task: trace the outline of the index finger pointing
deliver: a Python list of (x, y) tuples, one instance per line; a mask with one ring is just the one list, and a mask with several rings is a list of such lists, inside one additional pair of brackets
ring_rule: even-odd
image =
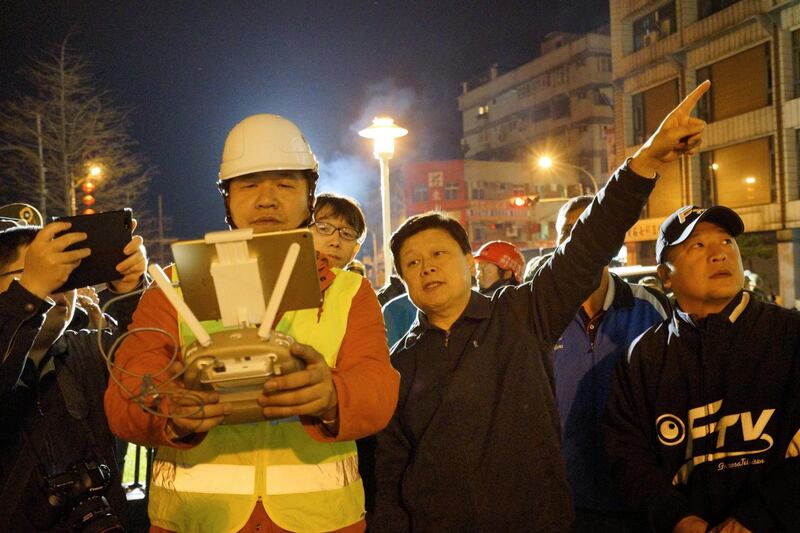
[(711, 85), (711, 81), (706, 80), (695, 88), (692, 92), (688, 94), (676, 109), (681, 111), (688, 115), (689, 115), (703, 95), (707, 92)]

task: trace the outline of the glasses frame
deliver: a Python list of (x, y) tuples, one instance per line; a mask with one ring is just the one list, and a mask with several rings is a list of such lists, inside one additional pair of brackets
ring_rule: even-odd
[[(357, 230), (348, 226), (338, 227), (328, 222), (312, 221), (310, 225), (314, 227), (321, 234), (319, 235), (328, 236), (332, 235), (338, 231), (341, 238), (346, 241), (351, 242), (356, 242), (360, 244), (363, 240), (364, 234), (356, 236), (357, 237), (351, 239), (346, 236), (342, 233), (342, 230), (351, 230), (357, 234)], [(329, 233), (325, 233), (321, 231), (319, 225), (321, 224), (333, 228)]]

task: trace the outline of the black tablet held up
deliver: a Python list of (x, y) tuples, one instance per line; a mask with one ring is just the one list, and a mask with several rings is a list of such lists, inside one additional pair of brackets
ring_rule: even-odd
[(87, 215), (81, 215), (66, 217), (53, 217), (52, 222), (70, 222), (73, 226), (63, 233), (82, 232), (87, 234), (87, 238), (67, 248), (67, 250), (87, 248), (91, 249), (91, 255), (83, 259), (79, 265), (71, 274), (65, 284), (54, 292), (61, 292), (120, 279), (124, 276), (116, 270), (116, 265), (125, 259), (124, 248), (132, 238), (132, 216), (131, 209), (127, 209)]

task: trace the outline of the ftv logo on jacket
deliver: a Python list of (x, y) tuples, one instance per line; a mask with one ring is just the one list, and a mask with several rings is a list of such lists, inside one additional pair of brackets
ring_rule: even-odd
[[(718, 416), (724, 401), (719, 400), (703, 406), (690, 409), (687, 415), (687, 424), (678, 416), (671, 414), (662, 414), (656, 420), (656, 430), (659, 441), (666, 446), (675, 446), (685, 442), (685, 457), (687, 461), (677, 472), (672, 481), (674, 485), (685, 483), (694, 467), (703, 463), (731, 457), (740, 457), (762, 453), (770, 449), (774, 443), (773, 438), (764, 431), (776, 409), (766, 409), (758, 413), (748, 411)], [(713, 439), (704, 446), (703, 450), (714, 449), (712, 453), (694, 454), (695, 444), (705, 439)], [(731, 465), (731, 467), (746, 466), (752, 463), (749, 459), (743, 459)], [(719, 469), (724, 470), (727, 466), (722, 462)], [(755, 461), (751, 464), (758, 464), (764, 461)]]

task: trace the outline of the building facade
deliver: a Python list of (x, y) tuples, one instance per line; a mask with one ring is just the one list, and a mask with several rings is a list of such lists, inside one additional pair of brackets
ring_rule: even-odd
[[(534, 169), (529, 163), (464, 160), (411, 162), (403, 167), (406, 214), (410, 216), (432, 210), (440, 210), (456, 218), (467, 230), (473, 250), (492, 240), (505, 240), (513, 243), (522, 249), (553, 247), (555, 240), (555, 215), (564, 198), (579, 193), (580, 187), (576, 180), (566, 185), (556, 181), (553, 176), (548, 181), (534, 180)], [(529, 201), (518, 206), (515, 200), (521, 198)]]
[(797, 1), (775, 0), (610, 0), (615, 120), (614, 165), (631, 155), (658, 126), (663, 116), (700, 82), (709, 78), (713, 85), (698, 106), (698, 115), (708, 122), (700, 155), (666, 166), (641, 219), (628, 234), (629, 262), (654, 263), (654, 242), (662, 219), (682, 205), (726, 205), (736, 210), (744, 220), (747, 233), (739, 239), (746, 266), (765, 276), (772, 291), (780, 295), (785, 306), (795, 306), (800, 260), (800, 190), (798, 186), (798, 156), (800, 140), (800, 5)]
[(534, 179), (546, 179), (554, 172), (562, 176), (565, 182), (580, 180), (589, 191), (592, 187), (591, 179), (577, 168), (583, 168), (602, 183), (608, 172), (607, 128), (613, 124), (610, 38), (606, 28), (582, 36), (558, 32), (549, 34), (541, 45), (541, 56), (502, 75), (497, 67), (493, 67), (487, 80), (482, 80), (476, 84), (464, 83), (458, 103), (463, 125), (462, 147), (465, 159), (526, 162), (534, 166), (539, 157), (548, 156), (554, 161), (553, 169), (535, 171)]

